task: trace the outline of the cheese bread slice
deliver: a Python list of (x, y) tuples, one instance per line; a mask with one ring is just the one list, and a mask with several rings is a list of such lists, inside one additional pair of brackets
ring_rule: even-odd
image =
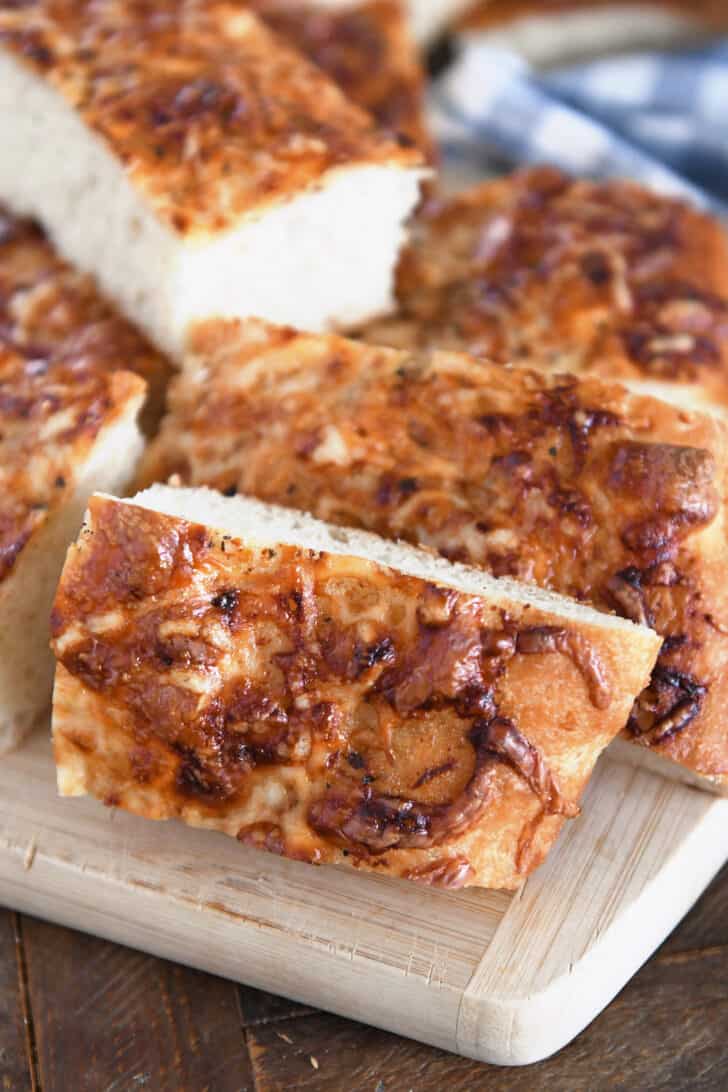
[(49, 710), (54, 664), (49, 648), (49, 615), (66, 548), (80, 527), (88, 498), (95, 488), (121, 490), (132, 476), (142, 445), (136, 419), (144, 399), (145, 383), (139, 376), (100, 365), (90, 355), (53, 355), (47, 344), (17, 346), (0, 334), (0, 753), (11, 749)]
[(538, 374), (452, 353), (394, 351), (332, 337), (311, 337), (249, 325), (235, 328), (201, 328), (187, 375), (172, 386), (169, 415), (144, 464), (143, 482), (176, 476), (183, 484), (211, 486), (309, 510), (323, 519), (426, 545), (447, 557), (543, 586), (655, 628), (666, 640), (651, 682), (635, 704), (627, 730), (636, 758), (645, 759), (648, 752), (667, 760), (665, 772), (728, 793), (728, 616), (727, 435), (725, 422), (591, 378)]
[(251, 7), (275, 32), (280, 34), (322, 69), (341, 87), (349, 99), (367, 111), (383, 129), (407, 138), (426, 153), (428, 158), (434, 158), (434, 148), (424, 116), (424, 76), (422, 66), (401, 0), (353, 0), (340, 4), (332, 4), (322, 0), (252, 0)]
[(723, 0), (481, 0), (468, 10), (457, 29), (460, 34), (478, 34), (478, 40), (500, 49), (514, 50), (533, 64), (541, 66), (562, 65), (622, 50), (661, 49), (694, 42), (728, 26), (728, 11)]
[(399, 314), (364, 330), (365, 339), (402, 348), (451, 348), (545, 371), (596, 375), (612, 380), (654, 384), (681, 404), (728, 410), (728, 244), (724, 228), (714, 219), (677, 200), (661, 196), (633, 182), (576, 180), (550, 168), (533, 168), (481, 185), (449, 199), (433, 199), (418, 218), (411, 245), (402, 257), (398, 282)]
[(171, 364), (124, 318), (101, 296), (92, 277), (74, 270), (59, 256), (36, 223), (16, 217), (0, 206), (0, 335), (27, 356), (69, 362), (84, 362), (102, 370), (124, 370), (135, 373), (145, 380), (148, 389), (140, 424), (148, 435), (156, 430), (162, 415), (167, 384), (173, 372)]
[(15, 212), (37, 217), (63, 255), (80, 269), (95, 274), (103, 290), (165, 353), (179, 357), (189, 323), (205, 317), (256, 315), (313, 329), (354, 322), (390, 308), (393, 266), (404, 237), (403, 222), (418, 201), (422, 176), (420, 153), (389, 138), (319, 70), (273, 33), (243, 4), (225, 0), (163, 0), (152, 5), (144, 0), (34, 0), (21, 4), (0, 0), (0, 196)]
[(661, 641), (652, 631), (576, 603), (444, 561), (427, 552), (358, 532), (328, 526), (302, 514), (208, 491), (159, 486), (126, 502), (99, 495), (92, 498), (84, 527), (68, 556), (53, 610), (53, 644), (58, 663), (54, 695), (53, 732), (60, 793), (88, 794), (152, 819), (180, 818), (193, 825), (223, 831), (245, 843), (305, 861), (339, 863), (452, 888), (473, 885), (515, 888), (543, 858), (566, 819), (577, 815), (579, 798), (600, 752), (620, 730), (653, 665)]

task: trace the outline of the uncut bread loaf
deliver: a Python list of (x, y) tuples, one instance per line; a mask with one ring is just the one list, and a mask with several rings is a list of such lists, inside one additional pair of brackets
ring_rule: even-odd
[(0, 205), (0, 336), (27, 357), (78, 364), (85, 361), (94, 368), (112, 371), (120, 368), (138, 375), (147, 383), (147, 394), (141, 418), (142, 427), (147, 434), (156, 430), (162, 415), (167, 384), (173, 371), (171, 364), (124, 318), (101, 296), (92, 277), (78, 272), (61, 259), (36, 223), (15, 217)]
[(577, 815), (580, 795), (600, 752), (621, 728), (654, 662), (660, 641), (651, 630), (555, 596), (456, 565), (412, 547), (325, 525), (299, 513), (208, 491), (157, 487), (126, 502), (98, 495), (92, 498), (83, 529), (68, 556), (51, 617), (57, 665), (52, 731), (61, 794), (88, 794), (152, 819), (174, 818), (226, 833), (245, 843), (305, 861), (345, 864), (452, 888), (472, 885), (515, 888), (544, 857), (565, 819)]
[(54, 353), (48, 342), (26, 345), (11, 342), (0, 331), (0, 753), (11, 749), (49, 710), (54, 664), (49, 649), (49, 619), (52, 601), (67, 546), (79, 529), (89, 495), (97, 488), (122, 490), (133, 474), (143, 443), (135, 420), (144, 401), (145, 383), (139, 376), (110, 367), (108, 358), (100, 364), (91, 353)]
[(705, 38), (728, 26), (728, 8), (723, 0), (537, 0), (482, 0), (468, 10), (457, 29), (459, 33), (475, 33), (494, 47), (514, 50), (533, 64), (544, 66), (569, 63), (597, 54), (603, 56), (611, 51), (666, 48)]
[(200, 329), (188, 372), (171, 387), (169, 414), (143, 465), (142, 482), (169, 479), (244, 493), (307, 510), (324, 519), (423, 544), (452, 559), (543, 586), (655, 628), (666, 639), (650, 684), (636, 701), (626, 732), (636, 759), (667, 758), (664, 771), (721, 792), (728, 792), (728, 739), (724, 712), (728, 697), (728, 610), (726, 509), (728, 454), (726, 424), (715, 417), (694, 413), (592, 378), (542, 375), (452, 353), (381, 349), (336, 337), (311, 337), (257, 325), (223, 328)]
[(677, 200), (660, 196), (633, 182), (576, 180), (551, 168), (533, 168), (481, 185), (449, 199), (433, 199), (417, 218), (413, 238), (400, 263), (398, 283), (399, 315), (370, 326), (362, 335), (369, 341), (404, 348), (450, 348), (554, 373), (567, 371), (645, 385), (685, 406), (728, 409), (728, 248), (725, 231), (718, 221)]
[(323, 0), (253, 0), (250, 6), (267, 24), (327, 73), (342, 89), (349, 99), (367, 111), (381, 127), (408, 139), (425, 152), (429, 159), (434, 158), (434, 148), (424, 116), (424, 75), (422, 66), (401, 0), (352, 0), (339, 4), (327, 3)]
[(189, 323), (205, 317), (257, 315), (313, 329), (354, 322), (390, 308), (393, 269), (404, 235), (403, 223), (419, 199), (421, 154), (388, 137), (318, 69), (267, 28), (245, 5), (217, 0), (151, 3), (147, 0), (34, 0), (21, 4), (0, 0), (0, 198), (18, 213), (36, 216), (66, 259), (97, 276), (101, 288), (166, 354), (179, 357)]

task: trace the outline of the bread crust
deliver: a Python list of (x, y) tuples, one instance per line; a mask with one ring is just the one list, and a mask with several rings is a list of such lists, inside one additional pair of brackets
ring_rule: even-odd
[(0, 2), (0, 45), (59, 92), (92, 131), (101, 137), (155, 213), (175, 235), (190, 238), (212, 237), (242, 220), (319, 183), (327, 172), (356, 164), (418, 164), (420, 155), (377, 132), (369, 116), (352, 104), (326, 76), (275, 36), (244, 6), (223, 0), (127, 0), (32, 0), (21, 5)]
[[(617, 0), (538, 0), (538, 4), (532, 0), (484, 0), (474, 6), (474, 10), (467, 13), (460, 22), (460, 27), (469, 30), (501, 28), (513, 20), (530, 15), (552, 15), (556, 17), (567, 12), (616, 6)], [(707, 29), (727, 26), (728, 18), (723, 0), (631, 0), (635, 6), (660, 9), (688, 16), (695, 22), (704, 21)]]
[(369, 341), (404, 348), (447, 348), (470, 352), (499, 362), (521, 364), (545, 371), (597, 375), (610, 380), (645, 380), (678, 384), (728, 410), (728, 249), (725, 232), (717, 221), (679, 201), (654, 194), (635, 183), (574, 180), (552, 168), (533, 168), (473, 188), (451, 199), (432, 200), (418, 217), (412, 241), (401, 258), (398, 282), (399, 315), (368, 327), (362, 334)]
[(400, 0), (367, 0), (356, 2), (339, 9), (299, 0), (254, 0), (251, 6), (269, 27), (302, 52), (340, 86), (350, 100), (368, 112), (383, 129), (405, 137), (422, 150), (431, 162), (435, 157), (435, 149), (424, 117), (424, 76), (418, 53), (411, 37)]
[(200, 328), (188, 373), (171, 388), (169, 415), (143, 469), (143, 482), (175, 476), (182, 483), (242, 492), (310, 511), (327, 520), (426, 545), (451, 558), (544, 586), (653, 627), (666, 638), (651, 685), (635, 704), (628, 731), (630, 738), (706, 778), (717, 791), (728, 791), (728, 741), (723, 720), (728, 693), (728, 591), (725, 584), (728, 441), (725, 423), (591, 378), (541, 375), (451, 353), (405, 353), (334, 338), (315, 338), (257, 326), (219, 327)]
[(147, 384), (147, 396), (141, 422), (148, 434), (157, 428), (162, 414), (166, 389), (172, 370), (170, 363), (124, 318), (102, 297), (91, 276), (79, 273), (61, 259), (40, 228), (31, 221), (16, 217), (0, 206), (0, 338), (26, 357), (92, 367), (103, 373), (122, 369), (140, 376)]
[(182, 818), (188, 823), (220, 830), (254, 846), (315, 863), (340, 863), (453, 888), (472, 884), (515, 888), (542, 859), (566, 818), (577, 814), (580, 794), (601, 750), (620, 729), (635, 694), (648, 676), (658, 643), (646, 630), (615, 628), (502, 597), (474, 596), (355, 558), (285, 545), (261, 547), (237, 540), (229, 534), (99, 495), (92, 499), (84, 528), (66, 563), (52, 617), (53, 646), (59, 662), (54, 699), (54, 740), (61, 792), (87, 793), (150, 818)]

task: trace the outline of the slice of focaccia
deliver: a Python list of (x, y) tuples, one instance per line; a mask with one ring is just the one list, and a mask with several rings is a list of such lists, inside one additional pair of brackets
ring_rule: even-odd
[(153, 348), (149, 342), (101, 296), (91, 276), (79, 273), (62, 260), (35, 223), (15, 217), (0, 206), (0, 336), (27, 356), (69, 363), (86, 361), (94, 367), (111, 371), (121, 367), (142, 377), (147, 385), (147, 397), (140, 422), (147, 433), (155, 431), (162, 414), (167, 383), (173, 370), (169, 362)]
[(121, 490), (133, 475), (142, 440), (135, 421), (144, 399), (145, 383), (136, 375), (99, 365), (90, 354), (53, 355), (47, 342), (37, 345), (15, 346), (0, 333), (0, 753), (14, 746), (49, 709), (53, 674), (53, 659), (48, 648), (50, 611), (66, 548), (79, 529), (89, 495), (97, 488)]
[(577, 815), (580, 795), (600, 752), (619, 731), (654, 662), (660, 641), (652, 631), (549, 594), (446, 562), (426, 552), (358, 532), (328, 526), (301, 514), (204, 490), (177, 490), (161, 486), (126, 502), (98, 495), (92, 498), (83, 531), (69, 553), (52, 613), (53, 642), (58, 664), (54, 696), (53, 733), (61, 794), (89, 794), (152, 819), (174, 818), (224, 832), (247, 843), (305, 861), (342, 863), (450, 887), (476, 885), (515, 888), (543, 858), (566, 818)]
[(701, 779), (716, 791), (728, 792), (728, 737), (724, 712), (728, 701), (728, 549), (726, 515), (728, 440), (725, 423), (595, 379), (541, 375), (451, 353), (408, 353), (368, 346), (336, 337), (320, 338), (250, 326), (235, 328), (200, 329), (188, 373), (172, 386), (169, 414), (143, 468), (143, 482), (177, 476), (182, 483), (243, 492), (310, 511), (321, 518), (426, 545), (448, 557), (547, 587), (654, 627), (666, 640), (651, 683), (635, 704), (626, 735), (643, 749), (673, 761), (665, 764), (675, 777)]
[(367, 328), (365, 339), (404, 348), (452, 348), (553, 373), (567, 371), (629, 382), (654, 383), (681, 402), (728, 409), (728, 246), (720, 223), (679, 201), (656, 194), (634, 183), (575, 180), (549, 167), (521, 171), (444, 200), (433, 200), (418, 218), (412, 243), (401, 260), (398, 287), (400, 315)]
[(424, 118), (424, 77), (421, 62), (400, 0), (355, 0), (333, 5), (322, 0), (254, 0), (250, 5), (263, 20), (327, 73), (342, 89), (351, 100), (363, 108), (386, 130), (404, 136), (425, 152), (428, 158), (434, 158), (434, 147)]
[(0, 197), (17, 212), (37, 217), (65, 257), (97, 277), (104, 292), (168, 354), (179, 355), (189, 323), (205, 317), (258, 315), (312, 329), (352, 322), (390, 307), (393, 269), (403, 238), (403, 222), (419, 199), (421, 155), (389, 138), (319, 70), (268, 29), (245, 5), (225, 0), (166, 0), (152, 5), (144, 0), (34, 0), (21, 4), (0, 0)]
[(468, 11), (458, 27), (460, 33), (476, 33), (492, 46), (516, 51), (533, 64), (544, 66), (571, 63), (597, 54), (603, 56), (611, 51), (665, 48), (704, 38), (728, 25), (728, 8), (723, 0), (482, 0)]

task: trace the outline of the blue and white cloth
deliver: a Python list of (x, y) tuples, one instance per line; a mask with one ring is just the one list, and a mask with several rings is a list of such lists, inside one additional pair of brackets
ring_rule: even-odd
[(611, 57), (544, 73), (532, 70), (521, 57), (474, 40), (468, 43), (455, 63), (435, 85), (432, 94), (433, 119), (447, 168), (470, 177), (492, 172), (494, 165), (551, 163), (573, 174), (594, 177), (629, 177), (664, 193), (681, 196), (723, 215), (728, 215), (728, 41), (718, 41), (703, 49), (667, 54), (647, 53)]

